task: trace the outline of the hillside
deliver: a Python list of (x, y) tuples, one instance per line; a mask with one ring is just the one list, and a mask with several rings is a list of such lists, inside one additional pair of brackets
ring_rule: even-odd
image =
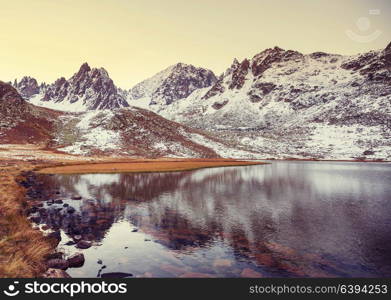
[(371, 159), (391, 159), (391, 59), (391, 45), (385, 49), (352, 56), (344, 56), (319, 52), (306, 55), (290, 50), (284, 50), (277, 47), (263, 51), (252, 58), (238, 62), (236, 59), (211, 88), (198, 89), (187, 98), (170, 105), (149, 106), (166, 118), (215, 132), (267, 157), (300, 157), (340, 159), (366, 158)]

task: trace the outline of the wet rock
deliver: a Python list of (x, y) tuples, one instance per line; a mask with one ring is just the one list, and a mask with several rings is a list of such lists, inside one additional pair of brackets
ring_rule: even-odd
[(35, 223), (39, 223), (41, 220), (41, 218), (37, 216), (34, 216), (30, 218), (30, 221)]
[(147, 239), (144, 239), (145, 242), (151, 241), (152, 240), (145, 238)]
[(82, 249), (87, 249), (91, 247), (92, 246), (92, 242), (83, 240), (82, 240), (78, 242), (76, 246), (77, 248)]
[(67, 260), (69, 267), (77, 268), (83, 266), (85, 261), (84, 255), (81, 253), (76, 253), (68, 258)]
[(44, 225), (40, 228), (45, 231), (49, 229), (50, 227), (48, 225)]
[(260, 278), (264, 276), (260, 273), (256, 271), (249, 268), (244, 268), (240, 275), (240, 276), (244, 278)]
[(67, 211), (69, 214), (73, 214), (75, 211), (76, 210), (72, 207), (69, 207), (68, 206)]
[(75, 195), (70, 198), (73, 200), (80, 200), (83, 198), (81, 196)]
[(136, 228), (131, 231), (133, 232), (138, 232), (138, 229)]
[(61, 204), (64, 202), (60, 199), (58, 199), (53, 202), (57, 204)]
[(64, 245), (69, 246), (77, 244), (76, 243), (76, 242), (71, 240), (71, 241), (66, 242)]
[(47, 266), (50, 268), (65, 270), (69, 267), (67, 260), (63, 259), (49, 259), (47, 262)]
[(63, 270), (51, 268), (50, 268), (41, 276), (44, 278), (71, 278), (71, 276)]
[(102, 264), (103, 262), (100, 258), (97, 262), (98, 264)]
[(101, 278), (122, 278), (131, 277), (134, 275), (130, 273), (115, 272), (111, 272), (113, 273), (105, 273), (101, 274)]
[(64, 202), (63, 207), (68, 207), (70, 205), (66, 203), (65, 204)]

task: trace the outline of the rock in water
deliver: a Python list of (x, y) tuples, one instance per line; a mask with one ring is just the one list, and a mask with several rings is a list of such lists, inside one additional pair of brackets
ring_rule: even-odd
[(81, 253), (76, 253), (68, 258), (67, 260), (69, 267), (77, 268), (83, 266), (85, 261), (84, 255)]
[(82, 249), (87, 249), (91, 247), (92, 246), (92, 242), (83, 240), (82, 240), (78, 242), (76, 246), (77, 248)]
[(55, 240), (58, 244), (61, 240), (61, 234), (59, 230), (57, 230), (55, 231), (51, 232), (46, 236), (50, 239), (52, 239)]

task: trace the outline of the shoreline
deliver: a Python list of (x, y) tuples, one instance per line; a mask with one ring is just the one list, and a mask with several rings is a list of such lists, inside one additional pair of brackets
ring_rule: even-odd
[(214, 159), (191, 159), (169, 160), (155, 159), (157, 160), (141, 160), (123, 161), (101, 162), (97, 162), (69, 164), (65, 164), (54, 166), (35, 168), (34, 171), (39, 174), (93, 174), (116, 173), (141, 173), (164, 172), (172, 172), (198, 170), (198, 169), (224, 167), (243, 166), (259, 165), (268, 164), (264, 162), (259, 162), (240, 160)]
[(37, 147), (19, 145), (14, 148), (2, 149), (0, 159), (0, 278), (10, 278), (14, 277), (27, 278), (43, 277), (48, 268), (47, 263), (48, 258), (56, 252), (57, 245), (53, 239), (44, 235), (42, 231), (33, 227), (27, 215), (28, 210), (33, 206), (33, 202), (28, 199), (27, 194), (29, 186), (22, 186), (31, 172), (43, 174), (71, 174), (137, 172), (164, 172), (187, 171), (206, 168), (259, 165), (270, 164), (274, 161), (302, 161), (325, 162), (381, 162), (386, 163), (390, 161), (346, 160), (287, 159), (242, 160), (228, 159), (191, 159), (169, 158), (150, 159), (142, 158), (130, 158), (88, 157), (71, 156), (66, 154), (41, 149)]

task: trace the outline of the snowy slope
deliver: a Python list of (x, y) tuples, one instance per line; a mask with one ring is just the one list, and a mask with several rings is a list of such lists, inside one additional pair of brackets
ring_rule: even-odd
[(69, 113), (61, 116), (58, 127), (54, 134), (55, 138), (51, 146), (65, 152), (79, 155), (102, 154), (109, 154), (117, 156), (152, 157), (217, 157), (221, 156), (228, 157), (238, 154), (242, 157), (254, 157), (253, 153), (239, 150), (235, 146), (220, 140), (208, 134), (168, 120), (150, 111), (133, 107), (119, 109), (91, 111), (80, 113)]
[(333, 55), (320, 52), (304, 55), (299, 52), (277, 48), (268, 49), (240, 63), (235, 61), (211, 88), (198, 89), (187, 98), (168, 105), (150, 108), (167, 118), (203, 129), (217, 132), (226, 139), (235, 140), (238, 145), (246, 145), (248, 149), (262, 154), (267, 157), (307, 157), (341, 159), (363, 158), (374, 159), (391, 159), (391, 142), (390, 138), (391, 122), (391, 46), (384, 50), (371, 52), (354, 56)]
[[(209, 87), (216, 82), (216, 78), (213, 72), (207, 69), (199, 68), (194, 67), (194, 66), (181, 63), (171, 66), (164, 70), (134, 86), (129, 92), (130, 101), (129, 104), (136, 106), (145, 106), (145, 103), (149, 102), (149, 105), (168, 105), (181, 99), (185, 99), (187, 97), (194, 91), (201, 88)], [(142, 104), (137, 104), (142, 100)]]

